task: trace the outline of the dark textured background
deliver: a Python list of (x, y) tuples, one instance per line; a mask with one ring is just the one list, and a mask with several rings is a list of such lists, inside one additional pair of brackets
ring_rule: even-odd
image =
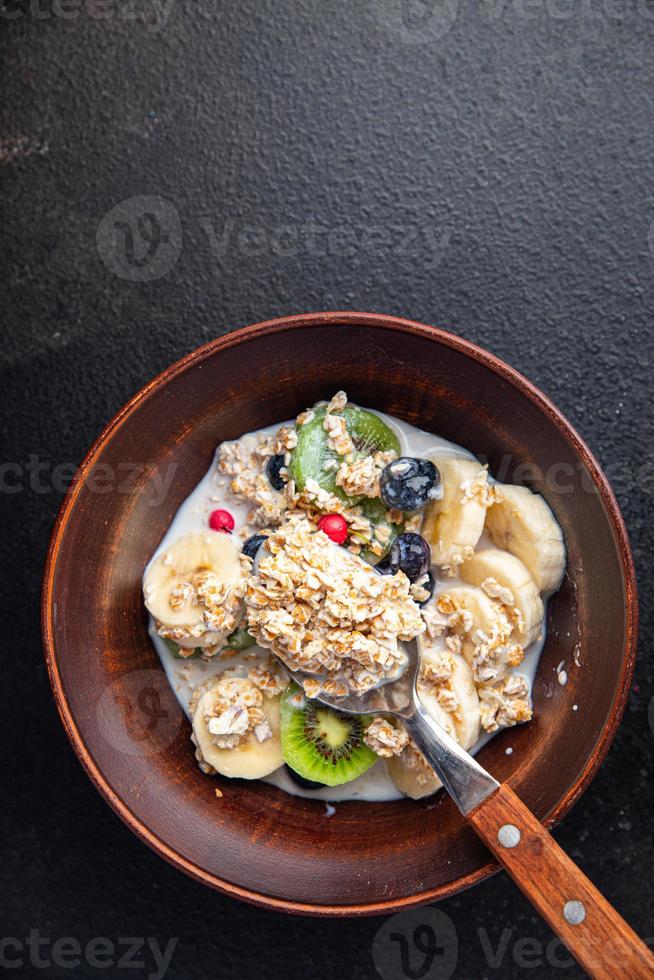
[[(336, 307), (384, 311), (440, 324), (489, 348), (529, 376), (568, 414), (607, 469), (622, 505), (636, 554), (642, 601), (641, 659), (624, 724), (600, 774), (555, 835), (640, 933), (653, 937), (650, 768), (653, 737), (647, 714), (652, 691), (652, 515), (654, 480), (651, 393), (654, 257), (647, 243), (654, 214), (652, 183), (654, 6), (644, 0), (449, 0), (449, 6), (414, 0), (257, 0), (176, 0), (159, 30), (151, 4), (104, 3), (103, 8), (7, 0), (0, 15), (3, 91), (0, 134), (0, 175), (4, 202), (0, 411), (5, 481), (19, 488), (3, 495), (3, 719), (6, 723), (0, 885), (3, 935), (23, 937), (34, 927), (47, 937), (180, 937), (168, 977), (374, 978), (372, 945), (383, 920), (321, 921), (287, 918), (236, 903), (194, 884), (140, 844), (103, 802), (83, 773), (59, 725), (42, 660), (37, 609), (43, 557), (60, 497), (61, 463), (76, 463), (107, 420), (148, 379), (183, 353), (227, 330), (278, 314)], [(529, 937), (544, 945), (552, 937), (504, 875), (441, 905), (459, 931), (457, 978), (580, 976), (576, 967), (555, 968), (532, 952), (521, 967), (514, 943)], [(137, 266), (125, 264), (125, 230), (95, 246), (100, 221), (116, 204), (141, 195), (158, 196), (173, 208), (150, 202), (169, 241), (150, 265), (142, 238), (135, 244)], [(504, 932), (508, 947), (500, 964), (487, 961), (483, 941), (497, 947)], [(108, 976), (86, 967), (48, 971), (51, 976)], [(397, 947), (378, 939), (387, 979)], [(122, 208), (134, 230), (140, 207), (138, 200)], [(147, 976), (142, 970), (110, 970), (110, 976)], [(37, 482), (29, 459), (46, 464)], [(27, 965), (13, 976), (45, 975)]]

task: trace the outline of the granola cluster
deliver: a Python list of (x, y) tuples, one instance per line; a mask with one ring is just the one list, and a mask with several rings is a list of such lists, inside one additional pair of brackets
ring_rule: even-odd
[(483, 728), (489, 732), (495, 732), (500, 728), (507, 727), (531, 720), (532, 716), (532, 710), (529, 699), (529, 690), (527, 681), (523, 676), (516, 674), (510, 676), (495, 686), (484, 686), (479, 689), (481, 720)]
[[(491, 598), (496, 599), (503, 605), (513, 609), (514, 603), (514, 596), (510, 589), (502, 586), (493, 577), (489, 577), (480, 582), (480, 587)], [(514, 612), (519, 613), (517, 609)]]
[(418, 579), (418, 580), (411, 584), (410, 591), (412, 598), (419, 604), (427, 601), (431, 597), (431, 592), (428, 587), (429, 579), (429, 575), (425, 574)]
[(386, 717), (378, 716), (373, 719), (364, 732), (364, 741), (369, 748), (382, 758), (389, 758), (395, 755), (400, 755), (409, 742), (409, 737), (404, 728), (398, 723)]
[[(455, 714), (459, 708), (459, 703), (452, 682), (455, 670), (455, 664), (450, 650), (446, 649), (428, 653), (422, 660), (418, 688), (420, 694), (424, 689), (433, 696), (441, 707), (448, 713)], [(450, 647), (454, 652), (458, 652), (456, 643), (451, 643)]]
[(351, 456), (354, 452), (355, 447), (348, 432), (345, 417), (341, 415), (330, 414), (328, 410), (323, 422), (323, 427), (328, 435), (327, 444), (330, 450), (339, 456), (346, 457)]
[(499, 486), (488, 482), (488, 466), (484, 465), (479, 471), (475, 477), (462, 483), (460, 487), (463, 502), (475, 500), (482, 506), (487, 509), (494, 504), (501, 502), (503, 498)]
[(351, 460), (345, 459), (338, 467), (335, 478), (336, 482), (344, 491), (348, 495), (353, 497), (360, 496), (377, 499), (380, 495), (380, 476), (385, 466), (396, 458), (396, 454), (394, 450), (378, 451), (373, 455)]
[(273, 657), (267, 656), (264, 660), (258, 654), (253, 654), (249, 657), (257, 663), (248, 670), (247, 678), (267, 697), (271, 698), (279, 696), (284, 692), (289, 682), (288, 676), (279, 662)]
[(511, 590), (502, 586), (493, 577), (489, 577), (480, 582), (480, 587), (490, 598), (495, 599), (502, 605), (505, 614), (511, 623), (514, 629), (523, 634), (525, 625), (523, 616), (519, 607), (515, 605), (515, 598)]
[(306, 693), (311, 697), (323, 691), (328, 694), (363, 693), (398, 673), (405, 664), (405, 655), (399, 645), (425, 631), (420, 610), (411, 597), (408, 580), (404, 574), (380, 576), (368, 564), (334, 545), (304, 517), (296, 516), (270, 535), (263, 548), (257, 571), (248, 581), (245, 597), (250, 632), (262, 646), (269, 648), (291, 668), (317, 676), (305, 684)]

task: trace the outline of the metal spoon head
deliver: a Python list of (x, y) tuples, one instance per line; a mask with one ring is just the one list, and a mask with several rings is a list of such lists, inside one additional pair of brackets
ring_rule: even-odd
[[(401, 645), (407, 657), (407, 662), (401, 674), (395, 679), (384, 683), (361, 695), (347, 695), (343, 697), (335, 697), (321, 693), (315, 700), (337, 710), (355, 715), (385, 713), (392, 713), (405, 718), (410, 717), (415, 710), (414, 695), (422, 650), (421, 641), (419, 637)], [(304, 679), (312, 676), (300, 671), (290, 671), (291, 675), (302, 688)], [(379, 576), (383, 572), (372, 566)]]
[[(399, 677), (372, 689), (361, 695), (349, 695), (342, 697), (335, 697), (321, 693), (315, 700), (339, 711), (355, 715), (387, 713), (392, 713), (405, 718), (410, 716), (414, 710), (413, 696), (420, 662), (420, 640), (416, 638), (402, 646), (407, 656), (407, 663)], [(299, 671), (290, 671), (291, 675), (301, 687), (304, 679), (308, 679), (312, 676)]]

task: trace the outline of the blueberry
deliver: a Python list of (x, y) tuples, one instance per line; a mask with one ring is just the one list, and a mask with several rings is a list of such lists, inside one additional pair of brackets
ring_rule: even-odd
[(285, 485), (284, 481), (280, 475), (280, 470), (285, 464), (285, 458), (283, 454), (279, 454), (271, 457), (268, 462), (266, 469), (267, 476), (273, 488), (278, 491), (283, 490)]
[(405, 532), (397, 537), (392, 544), (389, 554), (389, 560), (391, 569), (394, 574), (399, 570), (403, 571), (411, 582), (415, 582), (428, 571), (431, 563), (431, 550), (427, 541), (419, 534), (412, 532)]
[(435, 589), (436, 581), (433, 574), (430, 570), (427, 575), (427, 581), (424, 583), (422, 583), (422, 587), (429, 592), (428, 598), (419, 603), (421, 607), (425, 605), (431, 598)]
[(268, 536), (264, 534), (255, 534), (247, 538), (242, 547), (242, 552), (248, 557), (254, 560), (258, 550), (261, 546)]
[(429, 459), (401, 457), (385, 466), (380, 477), (380, 495), (383, 502), (389, 508), (410, 512), (414, 512), (424, 507), (429, 501), (441, 495), (441, 484), (439, 470)]
[(289, 765), (285, 764), (285, 770), (293, 782), (300, 787), (306, 789), (319, 789), (324, 788), (325, 784), (307, 779), (293, 770)]

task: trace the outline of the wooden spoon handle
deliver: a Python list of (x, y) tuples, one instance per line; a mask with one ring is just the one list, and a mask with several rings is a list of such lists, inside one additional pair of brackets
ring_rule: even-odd
[(641, 980), (654, 978), (654, 955), (559, 846), (539, 821), (505, 783), (499, 789), (468, 814), (467, 819), (534, 906), (590, 976), (599, 980), (614, 980), (618, 977)]

